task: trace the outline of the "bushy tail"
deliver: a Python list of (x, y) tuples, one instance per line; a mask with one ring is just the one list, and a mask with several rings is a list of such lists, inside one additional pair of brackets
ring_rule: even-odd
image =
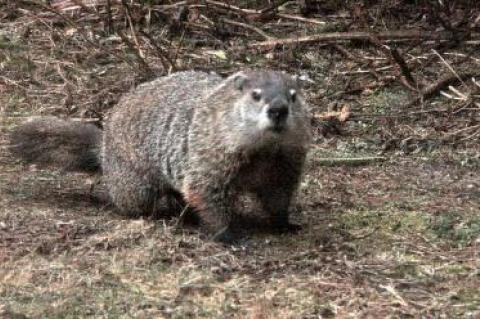
[(32, 163), (37, 164), (41, 167), (49, 166), (53, 166), (72, 171), (78, 171), (95, 172), (101, 170), (100, 158), (102, 130), (97, 127), (93, 124), (65, 120), (54, 117), (37, 117), (29, 120), (15, 129), (10, 136), (11, 148), (12, 153), (18, 157), (22, 158), (26, 163)]

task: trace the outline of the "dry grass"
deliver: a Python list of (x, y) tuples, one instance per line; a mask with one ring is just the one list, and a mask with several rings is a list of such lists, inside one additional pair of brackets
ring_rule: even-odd
[[(263, 22), (245, 18), (239, 12), (201, 7), (191, 11), (186, 22), (176, 19), (175, 7), (151, 6), (152, 20), (144, 20), (149, 8), (130, 1), (133, 32), (120, 2), (112, 1), (112, 31), (105, 22), (106, 4), (84, 8), (63, 6), (71, 1), (53, 1), (62, 15), (50, 12), (35, 1), (18, 1), (0, 9), (0, 177), (0, 318), (26, 318), (132, 317), (139, 318), (418, 318), (475, 318), (480, 316), (480, 191), (480, 153), (476, 126), (479, 120), (477, 84), (469, 80), (444, 89), (448, 96), (438, 94), (423, 104), (402, 108), (413, 96), (396, 81), (383, 82), (390, 77), (398, 78), (395, 68), (376, 47), (342, 43), (357, 58), (346, 57), (330, 46), (287, 48), (264, 53), (230, 49), (248, 41), (264, 39), (252, 26), (277, 37), (362, 28), (361, 17), (352, 22), (340, 14), (356, 12), (355, 8), (310, 18), (327, 24), (284, 19)], [(7, 133), (26, 114), (52, 114), (99, 118), (115, 103), (121, 93), (140, 82), (173, 69), (208, 68), (227, 73), (242, 67), (266, 66), (290, 71), (310, 79), (305, 88), (315, 113), (349, 107), (353, 114), (348, 122), (315, 123), (315, 143), (293, 216), (305, 229), (295, 237), (252, 233), (239, 245), (224, 247), (204, 240), (195, 227), (175, 228), (176, 219), (122, 219), (104, 202), (90, 192), (89, 176), (37, 170), (21, 166), (6, 150)], [(423, 43), (413, 47), (399, 43), (400, 48), (419, 82), (432, 83), (451, 70), (432, 50), (432, 46), (456, 72), (479, 68), (478, 48), (467, 45), (449, 47), (434, 43)], [(397, 28), (406, 24), (436, 29), (440, 26), (416, 20), (413, 8), (393, 2), (370, 8), (367, 22), (377, 28)], [(373, 155), (381, 155), (388, 159), (357, 166), (324, 167), (317, 164), (316, 158)], [(248, 24), (251, 28), (220, 22), (224, 18)], [(298, 15), (295, 6), (285, 6), (283, 13)], [(450, 17), (454, 23), (461, 18), (461, 6)]]
[(452, 166), (442, 166), (448, 175), (439, 173), (439, 166), (430, 163), (420, 164), (416, 161), (396, 162), (365, 168), (338, 168), (310, 169), (301, 191), (301, 204), (295, 217), (304, 225), (305, 231), (296, 236), (278, 236), (252, 233), (240, 246), (224, 247), (201, 239), (195, 228), (175, 231), (175, 220), (122, 220), (108, 208), (88, 200), (89, 187), (79, 175), (59, 177), (48, 172), (26, 170), (11, 164), (11, 158), (5, 156), (1, 166), (9, 169), (2, 172), (1, 239), (0, 298), (4, 313), (20, 313), (30, 317), (164, 317), (175, 318), (196, 317), (275, 318), (412, 316), (441, 317), (469, 317), (479, 313), (480, 295), (477, 288), (480, 284), (478, 248), (480, 235), (479, 200), (478, 173)]

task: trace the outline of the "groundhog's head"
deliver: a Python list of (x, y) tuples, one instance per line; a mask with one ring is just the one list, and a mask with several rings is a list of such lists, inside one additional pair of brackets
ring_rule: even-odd
[(236, 73), (226, 80), (236, 91), (237, 97), (229, 108), (230, 123), (234, 123), (231, 127), (237, 143), (240, 139), (241, 144), (262, 146), (266, 143), (289, 144), (295, 146), (306, 146), (310, 140), (310, 121), (306, 107), (300, 88), (295, 79), (288, 75), (280, 72), (260, 70), (261, 71), (248, 71)]

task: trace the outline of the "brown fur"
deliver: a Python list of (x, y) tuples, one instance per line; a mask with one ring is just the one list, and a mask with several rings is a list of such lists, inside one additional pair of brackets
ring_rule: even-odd
[(27, 163), (35, 163), (41, 167), (52, 166), (60, 167), (66, 170), (95, 172), (100, 169), (100, 160), (98, 157), (100, 143), (102, 134), (100, 129), (91, 124), (63, 120), (55, 117), (38, 117), (31, 119), (14, 130), (10, 136), (11, 144), (11, 150), (16, 156), (21, 158)]
[[(66, 128), (64, 121), (51, 119), (39, 120), (20, 128), (17, 132), (26, 131), (31, 133), (15, 135), (27, 137), (42, 145), (23, 147), (23, 154), (32, 154), (28, 158), (32, 160), (36, 157), (42, 162), (49, 162), (54, 156), (69, 167), (83, 168), (84, 154), (91, 154), (100, 149), (102, 161), (103, 176), (113, 202), (120, 212), (130, 216), (154, 213), (158, 202), (173, 193), (181, 193), (187, 204), (197, 212), (203, 225), (213, 234), (216, 240), (229, 241), (236, 237), (239, 231), (237, 204), (239, 196), (246, 194), (257, 200), (267, 215), (273, 229), (292, 230), (298, 228), (288, 222), (289, 208), (300, 179), (304, 161), (310, 140), (310, 130), (307, 106), (296, 83), (290, 76), (275, 71), (261, 70), (240, 72), (223, 79), (217, 75), (193, 71), (176, 73), (142, 85), (124, 96), (106, 120), (102, 147), (97, 140), (98, 132), (90, 126)], [(67, 150), (64, 155), (49, 156), (58, 152), (52, 146)], [(48, 133), (35, 136), (31, 132), (41, 132), (43, 128)], [(86, 142), (82, 141), (78, 132), (85, 133)], [(283, 112), (282, 119), (277, 118), (279, 109)], [(56, 136), (52, 143), (48, 136)]]

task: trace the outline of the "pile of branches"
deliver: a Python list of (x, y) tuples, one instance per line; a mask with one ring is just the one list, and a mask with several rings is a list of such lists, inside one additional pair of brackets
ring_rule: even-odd
[[(262, 66), (284, 69), (296, 74), (303, 73), (309, 79), (318, 80), (314, 54), (319, 50), (333, 51), (348, 61), (350, 69), (336, 73), (342, 83), (335, 94), (312, 95), (313, 102), (324, 105), (352, 94), (360, 94), (394, 84), (402, 86), (412, 97), (391, 117), (442, 111), (437, 109), (427, 110), (425, 102), (441, 94), (457, 104), (448, 112), (457, 112), (475, 109), (478, 115), (478, 71), (474, 69), (458, 69), (442, 54), (446, 50), (461, 47), (471, 47), (473, 52), (480, 43), (480, 11), (475, 1), (416, 1), (413, 5), (402, 1), (284, 1), (234, 1), (224, 2), (213, 0), (159, 1), (121, 0), (20, 0), (7, 2), (0, 11), (2, 45), (9, 49), (0, 54), (1, 62), (0, 91), (14, 93), (18, 99), (7, 103), (23, 104), (28, 108), (47, 113), (76, 114), (82, 117), (101, 118), (106, 109), (115, 104), (120, 94), (140, 82), (175, 71), (194, 68), (228, 73), (236, 68)], [(441, 62), (447, 72), (427, 79), (415, 71), (419, 68), (426, 68), (431, 61), (414, 52), (419, 46), (432, 57)], [(350, 115), (350, 107), (325, 113), (317, 112), (316, 119), (332, 118), (343, 122), (356, 117)], [(469, 123), (466, 137), (472, 138), (470, 133), (478, 134), (474, 123)], [(472, 59), (472, 54), (463, 54), (458, 60)], [(370, 55), (377, 55), (379, 59), (372, 59)], [(357, 118), (366, 115), (357, 113)]]

